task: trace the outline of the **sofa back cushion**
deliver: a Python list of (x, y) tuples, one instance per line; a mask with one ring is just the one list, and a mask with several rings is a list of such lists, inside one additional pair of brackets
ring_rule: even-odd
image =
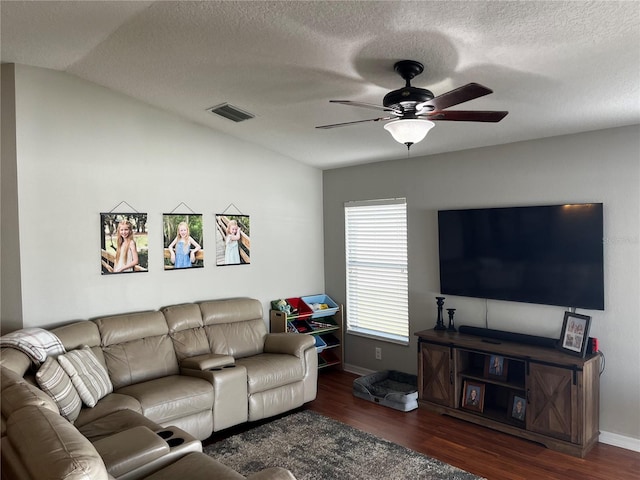
[(77, 349), (84, 345), (87, 345), (91, 347), (99, 347), (101, 344), (100, 333), (95, 323), (88, 320), (83, 320), (54, 328), (52, 331), (61, 341), (67, 351)]
[(105, 465), (94, 447), (74, 426), (59, 415), (49, 410), (30, 405), (14, 412), (7, 422), (7, 436), (12, 447), (28, 472), (33, 479), (52, 478), (63, 480), (89, 479), (96, 480), (105, 480), (109, 478)]
[(52, 332), (61, 340), (67, 352), (81, 348), (84, 346), (89, 346), (94, 354), (102, 365), (106, 367), (104, 358), (101, 347), (101, 342), (100, 333), (95, 323), (88, 320), (76, 322), (52, 329)]
[(115, 389), (149, 380), (179, 373), (179, 368), (176, 356), (165, 319), (161, 312), (155, 311), (105, 317), (94, 320), (99, 330), (102, 341), (102, 349), (109, 376)]
[(166, 320), (177, 358), (179, 362), (186, 358), (197, 356), (210, 353), (210, 347), (206, 335), (203, 324), (200, 308), (198, 304), (189, 303), (166, 307), (161, 310)]
[(232, 299), (203, 302), (199, 303), (211, 353), (230, 355), (236, 358), (240, 358), (262, 353), (264, 349), (264, 343), (267, 332), (265, 323), (262, 317), (263, 313), (262, 305), (258, 300), (247, 298)]

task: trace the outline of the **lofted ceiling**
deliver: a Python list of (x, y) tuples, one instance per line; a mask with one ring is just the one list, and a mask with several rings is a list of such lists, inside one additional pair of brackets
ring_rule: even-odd
[[(489, 87), (495, 92), (455, 108), (470, 110), (507, 110), (511, 113), (499, 123), (437, 122), (425, 140), (411, 148), (412, 157), (640, 123), (640, 2), (634, 1), (276, 1), (25, 1), (1, 1), (1, 62), (24, 64), (60, 70), (130, 96), (210, 128), (322, 169), (407, 157), (406, 147), (395, 142), (379, 121), (325, 130), (313, 128), (319, 125), (361, 120), (381, 116), (373, 110), (329, 103), (330, 98), (380, 104), (386, 92), (402, 87), (404, 82), (392, 69), (397, 60), (410, 59), (422, 62), (426, 71), (412, 81), (413, 86), (429, 88), (436, 96), (473, 81)], [(254, 114), (256, 118), (238, 123), (213, 115), (205, 109), (226, 102)]]

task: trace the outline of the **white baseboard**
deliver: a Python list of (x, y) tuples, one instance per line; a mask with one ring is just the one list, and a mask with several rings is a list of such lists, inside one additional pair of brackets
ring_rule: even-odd
[(622, 448), (638, 452), (640, 452), (640, 439), (638, 439), (609, 432), (601, 432), (599, 438), (599, 442), (602, 443)]
[(377, 371), (366, 369), (353, 365), (348, 364), (344, 364), (343, 367), (344, 371), (362, 376), (371, 374), (376, 372)]
[[(602, 443), (626, 449), (633, 451), (640, 452), (640, 439), (635, 438), (604, 431), (602, 431), (599, 436), (599, 442)], [(344, 366), (344, 370), (351, 373), (363, 376), (375, 373), (375, 371), (366, 369), (354, 365), (346, 364)]]

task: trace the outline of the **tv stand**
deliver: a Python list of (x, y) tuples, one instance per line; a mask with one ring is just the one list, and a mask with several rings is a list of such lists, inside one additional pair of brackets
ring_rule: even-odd
[[(581, 457), (585, 455), (599, 439), (599, 392), (600, 356), (596, 354), (580, 358), (566, 354), (553, 348), (543, 347), (444, 331), (431, 330), (418, 331), (418, 391), (420, 404), (428, 409), (543, 444), (548, 448)], [(475, 389), (479, 392), (480, 403), (469, 402), (466, 394)], [(492, 373), (491, 368), (496, 357), (502, 360), (502, 371)], [(523, 415), (515, 410), (522, 405)]]

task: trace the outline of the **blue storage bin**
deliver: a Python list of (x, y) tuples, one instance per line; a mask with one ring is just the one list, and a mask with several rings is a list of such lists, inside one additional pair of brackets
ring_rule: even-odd
[[(336, 302), (335, 302), (328, 296), (324, 294), (301, 297), (302, 301), (313, 311), (311, 318), (318, 318), (322, 317), (331, 316), (335, 314), (339, 308)], [(317, 304), (325, 304), (329, 308), (323, 309), (318, 309), (313, 306)]]
[(316, 335), (315, 337), (314, 335), (315, 341), (315, 345), (318, 353), (322, 352), (327, 346), (327, 344), (321, 337)]

